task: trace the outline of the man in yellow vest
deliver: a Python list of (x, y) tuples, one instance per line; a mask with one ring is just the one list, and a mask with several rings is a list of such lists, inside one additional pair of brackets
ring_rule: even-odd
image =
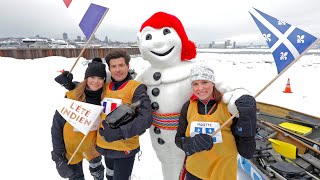
[(116, 128), (109, 127), (106, 122), (101, 123), (99, 132), (97, 136), (97, 145), (96, 147), (97, 151), (105, 157), (106, 171), (106, 175), (107, 179), (120, 180), (125, 180), (130, 179), (136, 153), (140, 152), (139, 136), (147, 129), (151, 126), (152, 120), (152, 115), (151, 102), (147, 94), (147, 86), (132, 79), (131, 75), (129, 73), (129, 67), (130, 57), (124, 50), (116, 49), (110, 52), (105, 58), (111, 74), (111, 82), (107, 83), (105, 97), (111, 101), (114, 100), (121, 100), (123, 104), (131, 104), (140, 101), (140, 105), (133, 119), (127, 123)]

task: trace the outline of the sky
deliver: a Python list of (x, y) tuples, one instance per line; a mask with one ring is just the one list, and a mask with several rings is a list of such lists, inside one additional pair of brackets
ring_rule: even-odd
[[(2, 145), (0, 149), (3, 173), (0, 173), (0, 179), (5, 179), (9, 176), (13, 179), (42, 179), (55, 180), (60, 179), (50, 153), (52, 149), (50, 129), (54, 112), (58, 103), (64, 96), (66, 90), (53, 80), (59, 74), (58, 70), (71, 68), (76, 59), (54, 56), (32, 60), (19, 60), (0, 56), (0, 74), (2, 86), (0, 91), (1, 107), (1, 120), (0, 141)], [(317, 80), (320, 75), (320, 57), (313, 55), (305, 55), (291, 67), (260, 95), (256, 99), (258, 101), (277, 105), (320, 117), (319, 105), (320, 99), (319, 93), (320, 85)], [(213, 67), (218, 80), (232, 87), (243, 87), (251, 91), (253, 95), (262, 89), (272, 79), (277, 76), (277, 70), (271, 54), (226, 54), (202, 53), (200, 48), (195, 61), (207, 63)], [(132, 175), (132, 180), (162, 180), (161, 166), (152, 148), (148, 131), (140, 138), (142, 154), (139, 161), (137, 156)], [(87, 61), (81, 58), (73, 70), (74, 80), (81, 81), (84, 77)], [(130, 63), (130, 67), (134, 68), (140, 74), (149, 64), (140, 57), (134, 57)], [(290, 78), (292, 93), (283, 93), (288, 78)], [(88, 163), (84, 161), (85, 176), (89, 179)], [(238, 178), (243, 180), (248, 178), (240, 169)]]
[[(270, 15), (288, 23), (296, 26), (318, 37), (320, 36), (320, 25), (319, 21), (320, 13), (318, 0), (254, 0), (199, 0), (195, 1), (187, 0), (172, 0), (168, 1), (158, 0), (141, 0), (137, 1), (127, 0), (105, 0), (110, 10), (101, 24), (96, 33), (96, 37), (103, 40), (107, 35), (109, 39), (116, 41), (130, 42), (136, 42), (136, 35), (140, 28), (143, 22), (156, 12), (163, 11), (177, 16), (182, 22), (190, 39), (196, 43), (207, 44), (213, 41), (220, 41), (229, 39), (241, 42), (259, 42), (263, 44), (265, 42), (248, 11), (250, 8), (254, 7)], [(79, 35), (83, 36), (82, 32), (68, 11), (62, 0), (0, 0), (0, 25), (1, 23), (0, 37), (33, 37), (37, 35), (59, 39), (62, 39), (62, 33), (66, 32), (70, 39), (75, 39)]]

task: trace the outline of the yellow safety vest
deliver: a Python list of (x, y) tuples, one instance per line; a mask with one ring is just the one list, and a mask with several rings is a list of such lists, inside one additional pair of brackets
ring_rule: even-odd
[[(97, 131), (90, 131), (87, 136), (86, 138), (73, 158), (70, 163), (71, 164), (76, 164), (80, 162), (85, 158), (89, 161), (94, 158), (100, 155), (96, 150), (95, 148), (96, 142)], [(63, 133), (66, 151), (66, 158), (69, 160), (82, 140), (84, 136), (85, 135), (78, 131), (75, 131), (73, 126), (70, 123), (66, 122), (63, 129)], [(70, 91), (66, 93), (67, 97), (67, 98), (75, 100), (74, 97), (74, 91)]]
[[(236, 180), (237, 176), (237, 154), (238, 154), (236, 145), (235, 140), (230, 128), (232, 123), (230, 123), (221, 130), (223, 142), (215, 144), (211, 150), (199, 152), (187, 157), (186, 165), (186, 169), (192, 174), (201, 179), (206, 180)], [(189, 137), (190, 135), (190, 130), (191, 122), (197, 121), (208, 122), (219, 122), (220, 126), (231, 117), (226, 104), (220, 102), (217, 107), (216, 111), (210, 115), (202, 115), (198, 113), (198, 104), (196, 100), (190, 100), (190, 103), (187, 114), (188, 126), (186, 132), (186, 136)]]
[[(137, 135), (131, 138), (129, 138), (125, 140), (120, 140), (112, 142), (106, 142), (98, 132), (97, 139), (97, 145), (102, 148), (107, 149), (122, 151), (133, 150), (139, 147), (139, 136)], [(127, 103), (131, 104), (131, 103), (135, 89), (142, 83), (140, 83), (134, 80), (130, 80), (122, 89), (112, 91), (112, 90), (107, 89), (107, 90), (104, 97), (122, 99), (122, 103)], [(106, 116), (105, 114), (102, 114), (102, 119), (104, 120)], [(102, 123), (101, 122), (99, 126), (103, 128)], [(107, 88), (109, 88), (110, 82), (108, 85), (107, 83)]]

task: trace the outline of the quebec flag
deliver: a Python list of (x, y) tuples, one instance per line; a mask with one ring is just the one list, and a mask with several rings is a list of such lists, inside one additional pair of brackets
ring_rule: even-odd
[(260, 11), (254, 8), (249, 11), (249, 12), (260, 30), (263, 36), (266, 40), (274, 58), (277, 66), (278, 74), (283, 70), (293, 61), (303, 55), (304, 51), (308, 49), (318, 39), (310, 34), (306, 32), (283, 21), (279, 20)]
[(105, 1), (107, 0), (63, 0), (66, 6), (79, 25), (81, 29), (85, 35), (87, 39), (88, 40), (98, 27), (100, 23), (103, 19), (107, 12), (108, 12), (109, 8), (105, 7)]

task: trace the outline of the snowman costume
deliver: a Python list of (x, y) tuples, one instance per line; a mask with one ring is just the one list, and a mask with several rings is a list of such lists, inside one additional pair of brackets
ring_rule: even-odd
[(162, 166), (163, 179), (168, 180), (178, 180), (180, 172), (183, 166), (185, 155), (183, 151), (176, 146), (175, 141), (176, 130), (178, 126), (178, 122), (181, 109), (183, 105), (192, 96), (192, 91), (189, 79), (190, 71), (194, 63), (188, 60), (195, 58), (196, 54), (196, 48), (194, 43), (188, 39), (183, 26), (179, 19), (172, 15), (162, 12), (158, 12), (153, 15), (146, 21), (142, 25), (140, 31), (137, 35), (139, 48), (143, 59), (149, 61), (151, 66), (138, 76), (137, 80), (148, 86), (148, 94), (151, 100), (153, 112), (153, 123), (149, 130), (153, 147)]

